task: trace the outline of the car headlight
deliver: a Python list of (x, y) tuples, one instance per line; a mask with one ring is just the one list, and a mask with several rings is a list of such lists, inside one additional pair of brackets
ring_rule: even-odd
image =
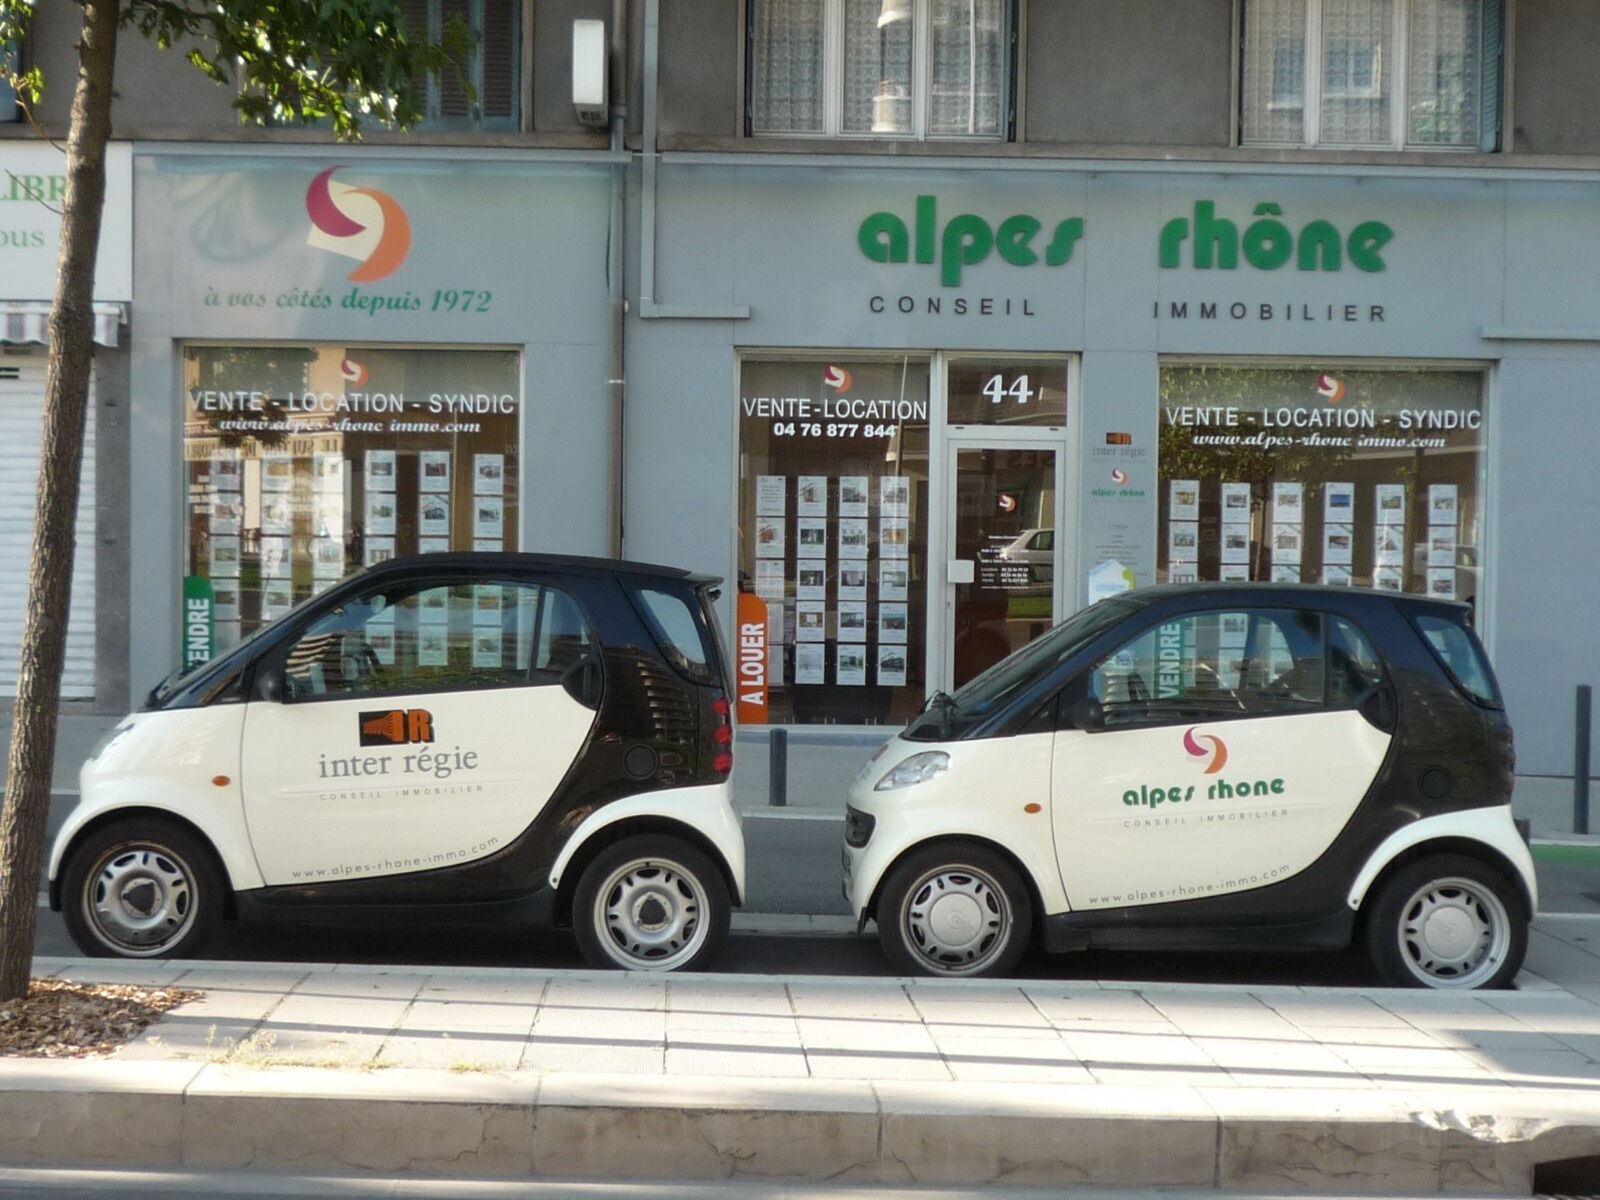
[(950, 755), (941, 751), (930, 751), (915, 754), (903, 760), (884, 775), (874, 787), (875, 791), (893, 790), (923, 783), (948, 769)]

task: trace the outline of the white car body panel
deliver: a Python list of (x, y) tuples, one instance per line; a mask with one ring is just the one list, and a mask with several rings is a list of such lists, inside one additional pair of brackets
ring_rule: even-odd
[(1392, 740), (1353, 710), (1212, 721), (1205, 724), (1057, 732), (1052, 793), (1056, 849), (1070, 907), (1077, 911), (1184, 900), (1247, 890), (1290, 878), (1311, 865), (1335, 839), (1369, 791)]
[(1375, 879), (1400, 854), (1414, 847), (1443, 839), (1460, 839), (1478, 842), (1495, 849), (1512, 864), (1528, 892), (1531, 914), (1538, 911), (1537, 877), (1530, 850), (1518, 831), (1509, 804), (1454, 811), (1419, 820), (1395, 832), (1382, 842), (1357, 875), (1349, 890), (1348, 902), (1351, 909), (1359, 909)]
[(734, 905), (741, 905), (745, 894), (746, 868), (742, 821), (733, 803), (731, 781), (713, 785), (653, 790), (612, 802), (595, 811), (580, 824), (558, 854), (550, 874), (551, 888), (558, 888), (571, 861), (593, 835), (619, 821), (638, 816), (662, 816), (678, 820), (703, 835), (715, 847), (728, 867), (734, 883)]
[(135, 713), (125, 717), (100, 751), (80, 769), (80, 800), (66, 818), (53, 845), (48, 870), (50, 880), (58, 879), (67, 847), (84, 826), (104, 814), (140, 807), (168, 812), (195, 825), (218, 851), (230, 888), (241, 890), (262, 886), (245, 821), (239, 766), (246, 707), (240, 703)]
[[(995, 843), (1017, 857), (1038, 891), (1046, 912), (1063, 912), (1067, 906), (1050, 831), (1049, 791), (1054, 734), (1046, 732), (1005, 738), (938, 743), (894, 739), (853, 781), (848, 795), (851, 806), (875, 817), (874, 833), (863, 850), (845, 849), (846, 894), (854, 914), (863, 915), (881, 878), (896, 859), (913, 846), (945, 836), (969, 838)], [(942, 750), (950, 755), (949, 769), (920, 784), (886, 791), (874, 791), (876, 783), (898, 764), (916, 754)], [(1036, 812), (1025, 811), (1030, 802), (1038, 807)]]
[[(577, 757), (596, 716), (557, 684), (289, 703), (253, 702), (246, 707), (242, 759), (244, 809), (262, 880), (270, 886), (369, 878), (461, 865), (500, 851), (533, 822)], [(382, 726), (368, 738), (400, 735), (391, 743), (361, 745), (363, 726)]]

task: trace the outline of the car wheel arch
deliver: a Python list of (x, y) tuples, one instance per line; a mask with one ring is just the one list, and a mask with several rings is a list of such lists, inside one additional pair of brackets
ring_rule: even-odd
[(108, 810), (95, 815), (74, 832), (72, 839), (60, 859), (62, 867), (49, 882), (49, 900), (52, 911), (61, 911), (63, 905), (62, 882), (66, 873), (65, 866), (79, 851), (84, 842), (97, 832), (107, 826), (129, 820), (148, 820), (173, 826), (192, 836), (208, 855), (223, 884), (222, 915), (225, 920), (237, 920), (238, 913), (233, 880), (225, 862), (211, 837), (193, 821), (174, 811), (153, 806), (136, 806)]
[(879, 874), (872, 893), (865, 906), (865, 912), (875, 920), (877, 911), (886, 882), (905, 859), (912, 855), (939, 846), (977, 845), (1001, 857), (1014, 870), (1026, 889), (1034, 920), (1035, 939), (1045, 914), (1041, 891), (1035, 878), (1025, 863), (1006, 845), (981, 834), (945, 833), (906, 845), (885, 865)]
[(693, 825), (667, 816), (646, 814), (628, 816), (594, 829), (564, 862), (556, 889), (555, 926), (562, 928), (571, 928), (573, 904), (578, 885), (590, 864), (608, 847), (635, 835), (651, 835), (674, 838), (686, 843), (705, 855), (716, 866), (737, 908), (744, 902), (733, 873), (722, 852), (713, 841)]
[(1401, 849), (1382, 864), (1360, 891), (1352, 891), (1350, 902), (1360, 918), (1366, 918), (1371, 912), (1370, 900), (1380, 893), (1389, 879), (1415, 862), (1442, 855), (1458, 855), (1479, 861), (1504, 877), (1515, 889), (1527, 913), (1531, 915), (1535, 906), (1534, 897), (1530, 895), (1521, 873), (1513, 862), (1496, 847), (1473, 838), (1457, 836), (1439, 836), (1413, 843)]

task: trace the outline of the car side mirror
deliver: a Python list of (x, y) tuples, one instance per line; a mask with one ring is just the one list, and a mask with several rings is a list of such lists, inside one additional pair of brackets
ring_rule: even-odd
[(1099, 698), (1089, 693), (1071, 700), (1066, 707), (1065, 715), (1071, 727), (1090, 733), (1103, 731), (1105, 727), (1105, 709)]

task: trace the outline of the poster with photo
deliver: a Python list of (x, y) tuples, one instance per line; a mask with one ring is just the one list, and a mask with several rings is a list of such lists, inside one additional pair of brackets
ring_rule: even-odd
[(396, 542), (394, 537), (368, 537), (364, 542), (364, 565), (370, 566), (393, 559), (396, 554)]
[[(801, 516), (826, 516), (828, 512), (828, 477), (820, 475), (803, 475), (798, 477), (796, 513)], [(780, 503), (779, 512), (783, 511)]]
[(866, 682), (867, 648), (863, 643), (841, 643), (836, 646), (835, 681), (838, 686), (864, 686)]
[(1331, 524), (1351, 524), (1354, 518), (1354, 506), (1355, 486), (1354, 482), (1328, 482), (1324, 487), (1324, 521)]
[(879, 512), (881, 517), (910, 517), (911, 480), (904, 476), (881, 476), (879, 480)]
[(449, 659), (448, 647), (449, 643), (447, 630), (442, 627), (426, 627), (418, 629), (417, 640), (417, 661), (419, 666), (447, 666)]
[(1271, 543), (1273, 563), (1275, 567), (1280, 564), (1298, 567), (1301, 561), (1302, 549), (1302, 526), (1295, 524), (1276, 525), (1273, 530)]
[(1199, 503), (1200, 485), (1198, 480), (1171, 480), (1169, 487), (1169, 520), (1173, 522), (1194, 522), (1199, 520)]
[(242, 496), (235, 493), (220, 493), (215, 496), (212, 506), (212, 513), (210, 530), (213, 535), (236, 535), (240, 534), (243, 508)]
[(1382, 566), (1375, 569), (1373, 577), (1373, 587), (1379, 590), (1398, 592), (1403, 591), (1403, 572), (1398, 566)]
[(828, 548), (828, 523), (825, 518), (811, 517), (802, 517), (797, 519), (797, 555), (807, 557), (826, 557)]
[(1274, 562), (1271, 572), (1271, 581), (1277, 583), (1297, 583), (1301, 581), (1301, 571), (1298, 563), (1292, 564)]
[(312, 473), (314, 490), (320, 493), (342, 493), (344, 476), (344, 460), (341, 454), (333, 453), (315, 453), (312, 459)]
[(825, 646), (819, 641), (811, 643), (800, 642), (795, 645), (795, 664), (794, 681), (796, 685), (809, 684), (823, 684), (825, 679)]
[(1399, 526), (1378, 526), (1374, 532), (1374, 568), (1389, 567), (1401, 568), (1404, 563), (1404, 538)]
[(240, 538), (236, 536), (213, 536), (210, 542), (209, 573), (211, 579), (238, 578), (240, 574)]
[(867, 603), (859, 601), (841, 601), (837, 608), (837, 636), (840, 641), (865, 641), (867, 634)]
[(473, 539), (472, 548), (474, 552), (498, 552), (504, 549), (503, 538), (478, 537)]
[(503, 644), (501, 631), (497, 629), (475, 628), (472, 633), (472, 666), (476, 668), (497, 668), (502, 665), (503, 655)]
[(240, 620), (239, 585), (237, 580), (218, 580), (213, 583), (213, 615), (215, 620), (224, 621), (236, 621)]
[(778, 516), (757, 516), (755, 528), (755, 551), (757, 559), (782, 559), (785, 555), (785, 520)]
[(1236, 482), (1222, 482), (1221, 487), (1221, 500), (1222, 522), (1226, 524), (1248, 523), (1252, 512), (1252, 492), (1250, 483)]
[(365, 498), (365, 532), (370, 537), (374, 535), (394, 536), (396, 529), (396, 499), (394, 493), (368, 492)]
[(419, 491), (426, 493), (448, 493), (451, 489), (451, 453), (446, 450), (424, 450), (419, 453)]
[(498, 586), (480, 586), (474, 589), (473, 600), (472, 622), (473, 626), (492, 626), (499, 628), (503, 622), (503, 604), (504, 590)]
[(504, 539), (504, 503), (502, 497), (487, 495), (475, 495), (473, 502), (474, 511), (473, 534), (475, 538), (494, 539)]
[(261, 490), (265, 493), (286, 493), (292, 491), (293, 481), (293, 460), (288, 454), (274, 453), (261, 456)]
[(261, 573), (262, 578), (267, 580), (288, 579), (292, 576), (292, 564), (291, 560), (292, 540), (288, 537), (263, 537), (259, 540)]
[(1429, 567), (1454, 567), (1456, 560), (1456, 532), (1453, 526), (1430, 526), (1427, 547), (1427, 563)]
[(840, 491), (839, 514), (843, 517), (864, 517), (868, 516), (869, 478), (863, 475), (847, 475), (840, 478), (839, 487)]
[(841, 559), (850, 559), (865, 560), (868, 556), (868, 521), (864, 518), (841, 518), (838, 523), (839, 533), (839, 541), (838, 554)]
[(877, 649), (876, 681), (879, 686), (894, 687), (906, 686), (907, 680), (907, 648), (903, 645), (879, 645)]
[(826, 600), (827, 566), (825, 559), (799, 559), (796, 565), (796, 582), (795, 597), (800, 600)]
[(216, 620), (214, 626), (216, 647), (219, 652), (230, 649), (241, 641), (243, 634), (241, 621), (228, 621)]
[(1428, 490), (1428, 501), (1429, 511), (1428, 522), (1430, 526), (1449, 526), (1454, 527), (1457, 523), (1458, 499), (1458, 488), (1456, 484), (1431, 484)]
[(312, 544), (312, 565), (314, 578), (320, 581), (340, 578), (344, 571), (345, 559), (344, 546), (342, 540), (332, 537), (314, 538)]
[(865, 601), (867, 595), (868, 566), (865, 560), (846, 560), (840, 562), (839, 571), (838, 599)]
[(1169, 526), (1169, 539), (1168, 556), (1171, 563), (1195, 563), (1198, 558), (1198, 523), (1191, 521), (1172, 521)]
[(365, 452), (364, 469), (365, 488), (369, 492), (391, 492), (395, 491), (396, 475), (396, 453), (392, 450), (369, 449)]
[(907, 642), (908, 619), (908, 606), (903, 603), (881, 603), (878, 609), (878, 626), (876, 640), (880, 643), (894, 643), (903, 644)]
[(795, 638), (796, 642), (820, 642), (825, 640), (826, 620), (826, 604), (821, 601), (797, 601), (795, 608), (796, 629)]
[(1274, 482), (1272, 518), (1274, 524), (1299, 524), (1303, 522), (1303, 485), (1298, 482)]
[(1221, 532), (1220, 563), (1225, 564), (1248, 564), (1250, 560), (1251, 542), (1249, 526), (1245, 524), (1229, 524), (1222, 527)]
[(758, 559), (755, 564), (754, 588), (757, 595), (768, 600), (782, 600), (786, 594), (786, 578), (784, 561), (775, 559)]
[(474, 457), (474, 482), (473, 491), (475, 496), (504, 496), (504, 455), (492, 453), (476, 453)]
[(234, 492), (241, 490), (242, 476), (242, 464), (238, 459), (228, 456), (211, 456), (209, 463), (209, 475), (212, 487), (217, 491)]
[(1196, 565), (1192, 563), (1181, 563), (1170, 566), (1168, 571), (1167, 582), (1176, 584), (1198, 582), (1198, 571)]
[(418, 498), (419, 514), (418, 532), (420, 536), (447, 537), (450, 532), (450, 495), (442, 493), (421, 493)]
[(879, 523), (879, 554), (881, 559), (907, 559), (909, 554), (909, 522), (907, 518), (893, 517), (882, 517)]
[(1325, 524), (1323, 532), (1323, 563), (1349, 567), (1353, 562), (1353, 526), (1348, 524)]
[(450, 617), (449, 592), (446, 587), (431, 587), (418, 594), (417, 617), (419, 625), (448, 626)]
[(1442, 568), (1430, 567), (1426, 572), (1426, 580), (1427, 594), (1431, 597), (1439, 599), (1456, 599), (1456, 574), (1453, 567)]
[[(447, 552), (450, 548), (449, 539), (438, 537), (419, 538), (418, 547), (418, 553), (423, 554)], [(490, 544), (492, 549), (501, 549), (498, 542)]]
[(294, 603), (292, 583), (286, 579), (266, 580), (262, 586), (262, 614), (264, 619), (270, 620), (282, 615), (291, 609)]
[(341, 537), (345, 526), (345, 504), (342, 492), (336, 493), (318, 493), (313, 495), (313, 534), (318, 537)]
[(908, 599), (909, 577), (909, 566), (906, 560), (879, 559), (878, 599), (889, 601), (901, 601)]
[(289, 494), (267, 494), (262, 496), (260, 532), (264, 535), (285, 536), (292, 534), (294, 505)]
[(396, 641), (394, 613), (391, 611), (377, 615), (366, 624), (364, 634), (379, 663), (385, 666), (394, 666), (396, 661)]
[(779, 475), (758, 475), (756, 482), (756, 507), (755, 511), (758, 516), (786, 516), (786, 477)]
[(1219, 580), (1223, 582), (1248, 582), (1250, 578), (1249, 567), (1247, 563), (1240, 564), (1228, 563), (1222, 563), (1219, 569)]
[(1405, 484), (1377, 484), (1375, 488), (1375, 517), (1374, 524), (1378, 526), (1403, 526), (1405, 522), (1406, 488)]
[(1325, 564), (1322, 570), (1322, 584), (1332, 586), (1350, 586), (1352, 582), (1352, 574), (1349, 566), (1329, 564)]

